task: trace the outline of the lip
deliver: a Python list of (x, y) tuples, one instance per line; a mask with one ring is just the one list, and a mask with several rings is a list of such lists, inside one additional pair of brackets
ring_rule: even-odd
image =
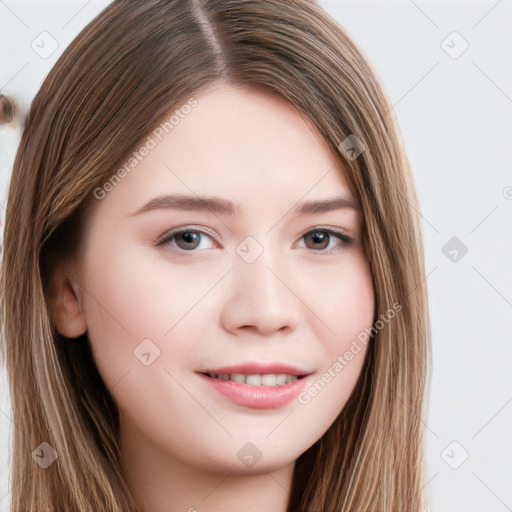
[(236, 365), (207, 369), (200, 373), (230, 374), (240, 373), (246, 375), (251, 374), (287, 374), (297, 376), (308, 376), (311, 372), (293, 365), (286, 363), (275, 362), (271, 363), (265, 363), (249, 362)]
[[(255, 409), (274, 409), (282, 407), (292, 402), (305, 386), (307, 378), (311, 373), (295, 366), (283, 363), (247, 363), (238, 365), (222, 367), (207, 370), (199, 373), (200, 378), (216, 391), (238, 405)], [(249, 374), (287, 374), (297, 376), (297, 380), (278, 386), (255, 386), (244, 383), (239, 383), (229, 380), (222, 380), (210, 377), (207, 373), (218, 374), (232, 374), (236, 373)]]

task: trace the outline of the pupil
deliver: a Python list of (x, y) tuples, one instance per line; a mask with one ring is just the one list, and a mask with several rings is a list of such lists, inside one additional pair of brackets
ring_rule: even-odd
[[(328, 238), (330, 236), (326, 233), (320, 232), (314, 232), (311, 236), (315, 244), (321, 243), (324, 242), (328, 241)], [(326, 247), (325, 242), (322, 248)]]
[(185, 248), (190, 248), (190, 246), (195, 247), (195, 242), (197, 242), (200, 236), (201, 235), (199, 233), (187, 232), (181, 234), (181, 237), (187, 247)]

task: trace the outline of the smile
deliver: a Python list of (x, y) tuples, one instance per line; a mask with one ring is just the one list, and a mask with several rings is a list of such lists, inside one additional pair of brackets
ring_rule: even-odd
[(255, 409), (270, 409), (279, 408), (291, 403), (304, 388), (308, 377), (313, 374), (303, 366), (298, 366), (281, 361), (273, 362), (247, 362), (226, 366), (204, 368), (197, 373), (207, 385), (206, 392), (210, 393), (214, 390), (214, 395), (221, 395), (238, 405)]
[(216, 374), (208, 372), (209, 377), (218, 379), (224, 381), (230, 380), (234, 382), (247, 384), (253, 386), (281, 386), (300, 378), (298, 376), (287, 374), (243, 374), (239, 373), (229, 374)]

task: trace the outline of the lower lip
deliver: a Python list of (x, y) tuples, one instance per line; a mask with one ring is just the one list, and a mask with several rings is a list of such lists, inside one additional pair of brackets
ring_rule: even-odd
[(203, 379), (220, 393), (228, 398), (233, 402), (239, 405), (256, 409), (272, 409), (282, 407), (292, 402), (305, 386), (306, 377), (300, 378), (283, 385), (271, 386), (255, 386), (244, 383), (239, 383), (229, 380), (223, 380), (210, 377), (204, 374), (199, 374)]

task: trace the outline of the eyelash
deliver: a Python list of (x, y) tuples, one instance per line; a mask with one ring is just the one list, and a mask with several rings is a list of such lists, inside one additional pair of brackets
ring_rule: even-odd
[[(184, 233), (197, 233), (205, 235), (213, 239), (213, 235), (207, 231), (195, 228), (178, 228), (178, 229), (168, 232), (158, 238), (154, 245), (159, 247), (169, 243), (177, 236)], [(315, 228), (308, 231), (301, 236), (302, 239), (309, 234), (321, 232), (337, 238), (342, 241), (341, 246), (349, 246), (353, 244), (353, 239), (338, 231), (326, 228)], [(310, 249), (314, 254), (321, 255), (332, 254), (339, 250), (340, 246), (336, 247), (336, 248), (328, 250), (320, 250)], [(172, 248), (180, 252), (187, 253), (199, 252), (194, 249), (188, 251), (180, 248)]]

